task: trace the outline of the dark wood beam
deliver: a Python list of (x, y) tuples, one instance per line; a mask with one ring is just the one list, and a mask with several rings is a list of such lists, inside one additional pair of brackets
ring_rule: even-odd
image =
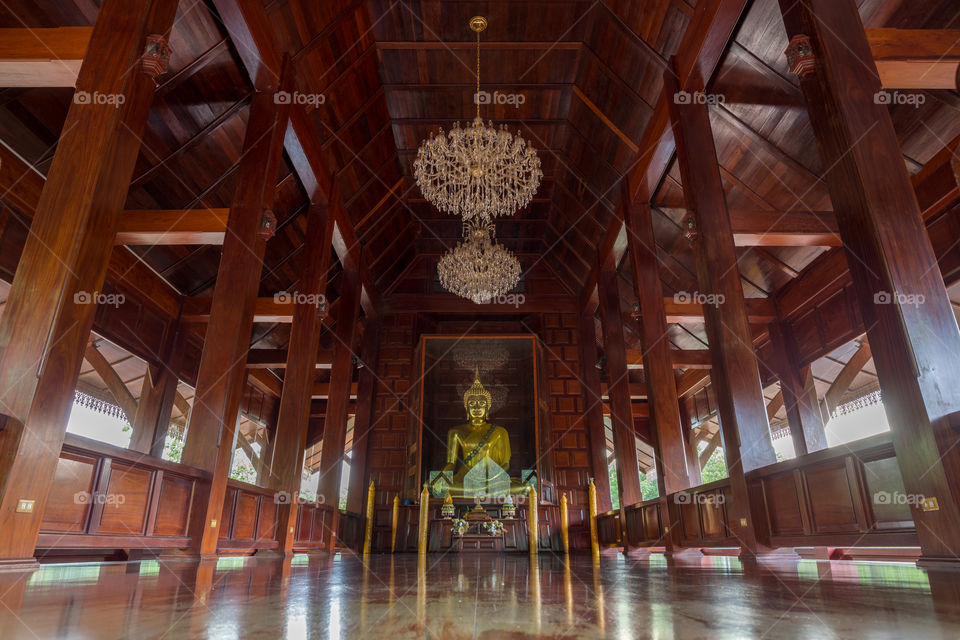
[(893, 442), (906, 493), (937, 498), (938, 510), (911, 509), (922, 551), (922, 560), (956, 562), (960, 541), (960, 437), (947, 417), (960, 411), (960, 387), (943, 383), (952, 376), (960, 356), (960, 333), (910, 177), (907, 172), (889, 109), (874, 98), (881, 87), (871, 49), (854, 0), (780, 0), (788, 37), (807, 36), (817, 56), (816, 65), (800, 82), (823, 166), (828, 167), (826, 181), (844, 243), (847, 260), (883, 394)]
[[(673, 370), (677, 356), (670, 347), (656, 244), (652, 224), (652, 214), (649, 203), (630, 203), (630, 194), (624, 189), (624, 219), (628, 238), (634, 295), (639, 299), (637, 322), (643, 348), (641, 353), (648, 393), (648, 402), (652, 405), (654, 446), (656, 457), (658, 482), (661, 486), (661, 495), (667, 495), (691, 487), (691, 477), (699, 475), (693, 468), (695, 461), (688, 458), (679, 409), (676, 381)], [(709, 359), (709, 351), (702, 352)]]
[[(275, 187), (282, 157), (283, 136), (286, 131), (289, 107), (275, 101), (276, 90), (289, 90), (289, 84), (277, 85), (276, 78), (266, 77), (257, 86), (245, 135), (237, 185), (230, 208), (228, 224), (211, 304), (210, 317), (197, 376), (196, 394), (181, 461), (212, 473), (209, 491), (194, 511), (190, 527), (193, 549), (202, 555), (215, 554), (222, 521), (221, 515), (236, 434), (236, 425), (246, 374), (245, 364), (254, 318), (254, 309), (267, 239), (261, 232), (262, 213), (274, 207)], [(286, 79), (291, 77), (288, 69)]]
[[(293, 496), (299, 493), (304, 452), (306, 447), (308, 420), (313, 382), (316, 376), (314, 355), (322, 326), (320, 310), (300, 304), (294, 311), (287, 354), (285, 375), (280, 400), (276, 431), (267, 464), (269, 471), (268, 486)], [(306, 295), (320, 297), (325, 295), (332, 250), (333, 221), (325, 206), (315, 204), (309, 211), (304, 245), (306, 253), (304, 270), (297, 286)], [(278, 540), (282, 553), (292, 553), (298, 512), (298, 501), (290, 500), (280, 506), (278, 513)]]
[(476, 304), (468, 300), (449, 294), (407, 295), (394, 294), (383, 299), (383, 308), (386, 313), (420, 312), (427, 313), (460, 314), (527, 314), (549, 312), (572, 313), (577, 311), (576, 301), (567, 296), (539, 296), (519, 294), (504, 297), (504, 302), (492, 302), (488, 304)]
[(960, 30), (874, 28), (866, 30), (866, 37), (882, 87), (886, 89), (937, 89), (958, 90), (957, 75), (960, 62)]
[(227, 224), (228, 208), (177, 210), (129, 210), (124, 212), (120, 219), (115, 241), (116, 245), (222, 245)]
[(840, 403), (840, 401), (864, 367), (872, 358), (871, 345), (864, 341), (845, 364), (824, 395), (824, 402), (826, 406), (826, 415), (830, 415)]
[[(247, 361), (247, 369), (260, 369), (287, 368), (288, 349), (252, 349), (248, 352)], [(333, 358), (333, 349), (329, 349), (321, 348), (316, 355), (316, 359), (314, 364), (316, 369), (330, 369)]]
[[(77, 91), (126, 97), (121, 106), (78, 101), (71, 102), (46, 183), (43, 187), (0, 322), (3, 347), (0, 359), (0, 406), (7, 417), (0, 441), (0, 519), (0, 563), (21, 562), (35, 564), (34, 550), (48, 495), (53, 482), (81, 364), (98, 305), (77, 302), (102, 289), (113, 247), (112, 238), (127, 195), (130, 179), (153, 98), (154, 82), (148, 75), (135, 71), (148, 33), (169, 34), (178, 3), (168, 0), (130, 0), (105, 3), (99, 10), (77, 81)], [(35, 499), (33, 513), (16, 513), (18, 499)]]
[(93, 27), (25, 28), (0, 28), (0, 87), (74, 87), (93, 32)]
[(87, 346), (83, 357), (94, 369), (106, 386), (118, 405), (123, 411), (129, 423), (133, 424), (137, 411), (137, 402), (123, 381), (98, 349), (94, 341)]
[(581, 314), (579, 321), (578, 349), (579, 353), (581, 384), (584, 406), (584, 421), (589, 445), (590, 463), (590, 470), (593, 476), (597, 494), (598, 512), (602, 513), (610, 510), (612, 506), (607, 455), (603, 400), (604, 392), (601, 383), (600, 372), (597, 368), (598, 356), (596, 328), (593, 314)]
[[(338, 504), (348, 414), (347, 409), (351, 396), (356, 396), (356, 387), (352, 381), (354, 366), (353, 362), (357, 321), (360, 312), (361, 276), (355, 269), (345, 266), (341, 297), (342, 301), (336, 326), (336, 338), (324, 429), (324, 445), (321, 452), (320, 475), (317, 491), (318, 497), (322, 496), (328, 504)], [(328, 550), (333, 551), (338, 530), (333, 525)]]
[(841, 246), (836, 219), (832, 211), (804, 212), (778, 212), (774, 211), (734, 209), (729, 211), (735, 246)]
[(598, 286), (604, 348), (609, 385), (609, 406), (611, 415), (614, 445), (617, 463), (617, 474), (620, 494), (619, 501), (622, 506), (631, 505), (641, 501), (639, 470), (631, 402), (623, 325), (619, 316), (620, 303), (617, 282), (618, 277), (611, 263), (602, 270)]
[[(813, 378), (809, 365), (805, 366), (799, 363), (798, 348), (794, 336), (789, 327), (781, 321), (770, 323), (769, 332), (773, 350), (773, 361), (769, 364), (780, 381), (781, 390), (779, 395), (786, 411), (795, 453), (799, 457), (828, 447), (822, 414), (820, 410)], [(768, 420), (770, 408), (768, 405), (767, 410)]]
[[(732, 533), (741, 542), (741, 554), (752, 556), (760, 551), (760, 542), (750, 505), (745, 472), (776, 462), (768, 425), (751, 329), (746, 309), (733, 235), (720, 174), (708, 107), (703, 104), (683, 104), (673, 100), (669, 106), (687, 208), (695, 212), (699, 237), (692, 243), (697, 267), (698, 283), (701, 291), (715, 298), (716, 304), (704, 304), (705, 322), (713, 363), (711, 378), (716, 393), (733, 501), (727, 512), (733, 527)], [(675, 74), (668, 70), (664, 75), (664, 93), (672, 96), (681, 90)], [(703, 90), (702, 75), (691, 78), (695, 90)]]

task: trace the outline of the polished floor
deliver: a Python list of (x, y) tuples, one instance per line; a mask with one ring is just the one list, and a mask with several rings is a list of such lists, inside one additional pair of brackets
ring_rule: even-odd
[(340, 554), (295, 557), (286, 561), (263, 558), (225, 558), (201, 565), (185, 561), (49, 565), (31, 573), (0, 573), (0, 639), (153, 639), (360, 638), (501, 639), (546, 638), (687, 639), (824, 638), (889, 639), (960, 638), (960, 572), (926, 571), (909, 564), (806, 560), (771, 566), (744, 566), (735, 558), (711, 557), (677, 561), (654, 554), (645, 559), (604, 556), (596, 567), (588, 556), (558, 557), (543, 554), (535, 564), (524, 555), (430, 555), (422, 565), (414, 555), (374, 555), (367, 561)]

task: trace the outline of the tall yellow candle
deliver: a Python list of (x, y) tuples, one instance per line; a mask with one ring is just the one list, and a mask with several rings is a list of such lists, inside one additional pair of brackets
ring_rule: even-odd
[(538, 501), (536, 489), (531, 486), (528, 496), (528, 521), (529, 547), (530, 553), (533, 555), (537, 554), (538, 550)]
[(368, 490), (366, 513), (365, 532), (363, 548), (363, 554), (367, 555), (371, 552), (372, 544), (372, 534), (375, 500), (375, 486), (373, 481), (371, 481)]
[(397, 529), (398, 531), (399, 513), (399, 507), (400, 501), (399, 496), (395, 496), (393, 502), (392, 517), (391, 540), (391, 553), (395, 552)]
[(591, 548), (594, 561), (599, 561), (599, 544), (597, 526), (597, 498), (596, 487), (592, 478), (589, 480), (588, 493), (589, 515), (590, 538), (591, 540)]
[(427, 549), (428, 521), (429, 521), (429, 492), (425, 486), (420, 495), (419, 529), (418, 544), (418, 555), (425, 556)]
[(568, 530), (569, 524), (568, 501), (565, 493), (561, 495), (560, 512), (560, 527), (563, 550), (565, 554), (569, 554), (569, 532)]

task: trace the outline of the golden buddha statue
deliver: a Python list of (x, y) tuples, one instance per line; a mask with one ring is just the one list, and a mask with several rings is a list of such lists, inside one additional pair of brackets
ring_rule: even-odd
[(522, 487), (510, 478), (508, 472), (511, 455), (509, 434), (503, 427), (492, 424), (487, 420), (491, 406), (491, 394), (483, 387), (476, 370), (473, 384), (462, 397), (469, 422), (450, 428), (447, 437), (447, 464), (434, 480), (433, 485), (438, 490), (448, 490), (454, 497), (503, 496), (520, 491)]

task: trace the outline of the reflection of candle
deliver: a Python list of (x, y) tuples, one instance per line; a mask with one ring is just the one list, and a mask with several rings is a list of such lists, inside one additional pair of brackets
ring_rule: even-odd
[(538, 558), (535, 554), (531, 554), (530, 559), (530, 575), (535, 627), (538, 633), (541, 628), (541, 590), (540, 581), (539, 562)]
[(574, 605), (572, 584), (571, 571), (568, 559), (565, 559), (564, 566), (564, 584), (566, 600), (567, 614), (568, 625), (572, 627), (574, 620), (573, 609)]
[(426, 622), (426, 558), (425, 554), (420, 554), (418, 558), (417, 604), (418, 623), (425, 628)]
[(599, 562), (594, 562), (593, 566), (594, 584), (594, 589), (596, 602), (597, 616), (597, 624), (601, 631), (605, 632), (605, 608), (603, 586), (600, 580), (600, 566)]

